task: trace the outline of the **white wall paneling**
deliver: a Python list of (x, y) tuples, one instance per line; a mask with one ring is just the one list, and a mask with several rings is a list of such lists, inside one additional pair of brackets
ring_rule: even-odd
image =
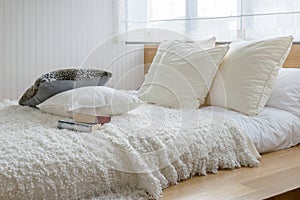
[[(113, 78), (109, 83), (110, 86), (124, 89), (134, 89), (138, 87), (143, 80), (143, 52), (141, 46), (125, 45), (114, 39), (108, 41), (106, 40), (116, 33), (117, 28), (116, 18), (117, 12), (115, 1), (107, 0), (0, 0), (0, 65), (1, 69), (0, 80), (0, 101), (6, 98), (15, 99), (19, 98), (26, 89), (33, 83), (36, 78), (42, 74), (59, 68), (78, 67), (83, 63), (84, 68), (88, 67), (101, 69), (105, 68), (113, 73)], [(83, 62), (92, 49), (99, 44), (101, 44), (89, 57), (85, 62)], [(115, 57), (125, 54), (117, 59)]]

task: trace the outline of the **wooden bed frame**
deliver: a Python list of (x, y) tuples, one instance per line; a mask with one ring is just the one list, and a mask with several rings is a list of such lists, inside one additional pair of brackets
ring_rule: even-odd
[[(243, 168), (232, 170), (220, 170), (217, 175), (197, 176), (165, 189), (163, 195), (163, 200), (176, 199), (187, 199), (191, 200), (210, 199), (257, 199), (280, 200), (286, 199), (293, 200), (299, 199), (300, 195), (300, 145), (292, 148), (264, 154), (263, 153), (259, 167), (253, 168)], [(294, 44), (288, 57), (283, 67), (288, 68), (300, 68), (300, 44)], [(158, 45), (150, 44), (144, 45), (144, 73), (147, 73), (152, 62), (153, 58), (157, 51)]]

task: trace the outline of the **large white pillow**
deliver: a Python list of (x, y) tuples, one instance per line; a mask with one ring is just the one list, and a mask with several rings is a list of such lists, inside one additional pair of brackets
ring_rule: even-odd
[[(171, 44), (175, 43), (173, 42), (175, 41), (180, 42), (177, 40), (168, 40), (170, 41), (165, 40), (167, 41), (162, 41), (158, 48), (155, 56), (154, 57), (148, 72), (145, 76), (145, 81), (148, 82), (152, 81), (153, 80), (153, 76), (155, 73), (155, 71), (159, 65), (162, 57), (166, 51), (167, 51)], [(189, 43), (189, 47), (190, 46), (202, 49), (209, 49), (215, 47), (216, 38), (214, 37), (204, 40), (201, 40), (193, 43)], [(148, 90), (148, 85), (144, 85), (141, 89), (140, 87), (140, 92), (144, 92), (147, 88)]]
[(178, 107), (189, 108), (197, 108), (202, 104), (203, 104), (219, 66), (229, 47), (227, 45), (205, 50), (202, 47), (195, 44), (178, 41), (173, 41), (168, 47), (166, 52), (162, 56), (159, 62), (155, 67), (150, 69), (149, 73), (139, 91), (139, 98), (148, 102), (169, 107), (180, 108)]
[(275, 84), (271, 95), (267, 103), (267, 106), (287, 111), (296, 115), (300, 118), (300, 69), (286, 68), (282, 68), (279, 72), (277, 80)]
[[(175, 41), (173, 40), (167, 41), (166, 39), (166, 41), (162, 41), (157, 50), (156, 54), (153, 59), (153, 60), (149, 69), (149, 72), (151, 72), (151, 71), (156, 69), (157, 66), (160, 62), (163, 55), (168, 49), (170, 45)], [(191, 46), (192, 46), (203, 49), (209, 49), (215, 47), (216, 39), (217, 38), (214, 37), (198, 41), (193, 43), (189, 43), (190, 45)], [(149, 77), (149, 74), (148, 72), (145, 76), (145, 78), (146, 80), (148, 75)], [(174, 40), (177, 41), (179, 40)]]
[(258, 41), (248, 41), (234, 42), (230, 45), (230, 49), (222, 64), (211, 89), (209, 99), (211, 105), (232, 109), (245, 114), (252, 116), (256, 115), (261, 112), (261, 111), (266, 104), (271, 93), (274, 81), (276, 80), (278, 71), (282, 66), (290, 50), (293, 40), (292, 36), (288, 36), (284, 37), (281, 37)]
[(73, 113), (77, 113), (89, 115), (102, 116), (107, 116), (118, 115), (123, 114), (137, 107), (143, 103), (143, 102), (134, 95), (127, 92), (103, 86), (92, 86), (90, 87), (86, 87), (78, 88), (60, 93), (48, 99), (42, 103), (37, 106), (40, 110), (48, 113), (62, 116), (71, 117), (73, 116)]

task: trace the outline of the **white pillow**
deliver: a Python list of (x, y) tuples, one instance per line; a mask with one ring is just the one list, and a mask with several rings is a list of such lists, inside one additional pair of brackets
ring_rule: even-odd
[[(145, 79), (147, 79), (147, 75), (148, 77), (150, 71), (153, 70), (155, 70), (157, 66), (160, 62), (161, 59), (163, 55), (168, 49), (168, 47), (175, 41), (179, 41), (177, 40), (174, 40), (170, 41), (162, 41), (157, 50), (156, 54), (153, 59), (152, 63), (147, 74), (145, 75)], [(216, 38), (214, 37), (204, 40), (201, 40), (194, 43), (190, 43), (189, 42), (190, 46), (192, 46), (204, 49), (209, 49), (215, 47)], [(182, 42), (184, 42), (183, 40)]]
[[(162, 41), (158, 48), (155, 56), (154, 57), (148, 72), (145, 76), (145, 81), (149, 82), (149, 81), (153, 80), (153, 75), (155, 74), (154, 72), (157, 68), (158, 67), (162, 57), (167, 50), (168, 52), (168, 49), (173, 42), (174, 44), (174, 41), (180, 42), (178, 40), (174, 40), (170, 41)], [(204, 50), (205, 49), (209, 49), (215, 47), (216, 38), (214, 37), (204, 40), (201, 40), (194, 43), (189, 43), (190, 46), (193, 46)], [(146, 85), (144, 85), (143, 88), (140, 88), (140, 92), (144, 92), (149, 87)], [(185, 41), (180, 41), (183, 42)]]
[(123, 114), (137, 107), (143, 103), (143, 102), (133, 95), (131, 95), (127, 92), (118, 90), (111, 88), (103, 86), (92, 86), (90, 87), (84, 87), (66, 91), (58, 94), (48, 99), (42, 103), (37, 106), (40, 110), (48, 113), (68, 117), (72, 117), (73, 113), (77, 113), (89, 115), (102, 116), (107, 116), (118, 115)]
[(209, 99), (211, 105), (232, 109), (245, 114), (252, 116), (256, 115), (261, 112), (267, 101), (271, 93), (274, 81), (276, 80), (278, 71), (282, 66), (290, 50), (293, 40), (292, 36), (287, 36), (285, 37), (281, 37), (258, 41), (238, 42), (234, 42), (230, 45), (230, 49), (222, 64), (211, 89)]
[(279, 72), (277, 81), (276, 81), (271, 95), (267, 103), (267, 106), (287, 111), (294, 114), (299, 117), (300, 117), (300, 69), (295, 68), (284, 68), (279, 71)]
[(154, 68), (151, 67), (149, 74), (145, 80), (139, 91), (139, 98), (148, 102), (169, 107), (180, 108), (178, 107), (191, 108), (197, 108), (202, 104), (203, 104), (219, 66), (229, 47), (227, 45), (205, 50), (197, 45), (178, 41), (172, 41), (167, 50), (162, 56), (158, 65)]

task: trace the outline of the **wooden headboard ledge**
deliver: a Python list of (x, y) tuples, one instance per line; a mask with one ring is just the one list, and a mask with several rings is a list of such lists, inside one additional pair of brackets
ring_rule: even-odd
[[(300, 44), (294, 44), (292, 47), (287, 59), (284, 64), (283, 67), (286, 68), (300, 68)], [(145, 75), (148, 71), (154, 57), (156, 53), (157, 49), (159, 45), (157, 44), (145, 44), (144, 47), (144, 73)]]

